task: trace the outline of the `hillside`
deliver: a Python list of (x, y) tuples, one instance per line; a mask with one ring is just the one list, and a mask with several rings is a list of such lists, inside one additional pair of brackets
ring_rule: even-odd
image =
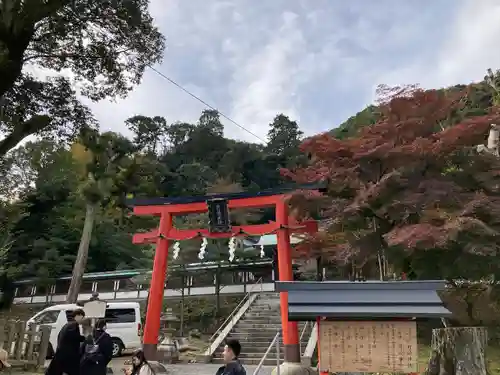
[[(457, 85), (441, 90), (448, 91), (460, 90), (466, 88), (469, 90), (468, 101), (463, 112), (456, 119), (456, 121), (471, 116), (481, 115), (486, 113), (487, 109), (491, 107), (494, 103), (494, 99), (497, 95), (496, 90), (496, 86), (493, 81), (498, 78), (498, 74), (491, 73), (491, 76), (487, 76), (485, 80), (468, 85)], [(331, 130), (330, 134), (339, 139), (343, 139), (354, 136), (358, 131), (362, 127), (376, 123), (380, 116), (380, 107), (375, 105), (370, 105), (349, 118), (337, 127)]]

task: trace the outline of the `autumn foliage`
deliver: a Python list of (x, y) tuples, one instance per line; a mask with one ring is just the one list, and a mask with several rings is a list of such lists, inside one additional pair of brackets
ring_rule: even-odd
[(488, 262), (487, 273), (500, 274), (500, 267), (490, 262), (496, 255), (500, 247), (500, 162), (498, 157), (486, 152), (478, 154), (477, 145), (485, 143), (492, 124), (500, 123), (500, 112), (493, 106), (486, 115), (466, 117), (463, 112), (470, 99), (468, 90), (422, 90), (414, 86), (393, 88), (380, 87), (379, 120), (374, 125), (362, 127), (355, 137), (339, 140), (327, 134), (318, 135), (305, 141), (301, 149), (310, 156), (311, 161), (308, 167), (282, 172), (298, 182), (310, 182), (326, 178), (330, 181), (328, 194), (315, 200), (322, 205), (321, 215), (327, 220), (326, 230), (319, 233), (298, 249), (300, 256), (310, 257), (320, 255), (346, 262), (366, 263), (380, 256), (391, 257), (391, 264), (399, 271), (412, 272), (414, 277), (475, 277), (480, 275), (478, 262)]

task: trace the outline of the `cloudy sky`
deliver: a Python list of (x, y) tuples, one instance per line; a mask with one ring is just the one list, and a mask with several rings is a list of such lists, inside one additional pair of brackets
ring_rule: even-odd
[[(151, 11), (168, 42), (163, 64), (157, 69), (264, 139), (269, 123), (277, 113), (282, 112), (297, 120), (307, 135), (321, 132), (335, 127), (373, 101), (377, 84), (419, 83), (425, 87), (438, 87), (482, 79), (487, 68), (500, 69), (500, 0), (355, 0), (152, 0)], [(134, 114), (165, 116), (169, 122), (196, 120), (204, 106), (155, 73), (149, 70), (140, 86), (125, 101), (100, 103), (91, 105), (103, 128), (124, 132), (123, 121)], [(226, 136), (249, 141), (260, 141), (224, 120)]]

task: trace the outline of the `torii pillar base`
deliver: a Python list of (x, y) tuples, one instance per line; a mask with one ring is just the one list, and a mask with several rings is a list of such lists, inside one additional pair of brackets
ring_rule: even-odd
[[(299, 363), (289, 362), (285, 362), (280, 365), (279, 370), (279, 375), (317, 375), (317, 371), (316, 371), (310, 367), (303, 365)], [(278, 375), (278, 369), (274, 368), (271, 373), (271, 375)]]

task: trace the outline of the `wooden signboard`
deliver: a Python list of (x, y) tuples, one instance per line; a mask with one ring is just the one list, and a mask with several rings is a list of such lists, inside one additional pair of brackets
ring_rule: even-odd
[(320, 355), (320, 370), (332, 372), (377, 372), (408, 373), (417, 372), (417, 357), (418, 353), (415, 321), (321, 321), (319, 325), (320, 331), (319, 335)]
[(106, 301), (98, 300), (93, 300), (85, 303), (83, 309), (87, 318), (104, 318), (105, 316), (106, 309), (107, 305)]

